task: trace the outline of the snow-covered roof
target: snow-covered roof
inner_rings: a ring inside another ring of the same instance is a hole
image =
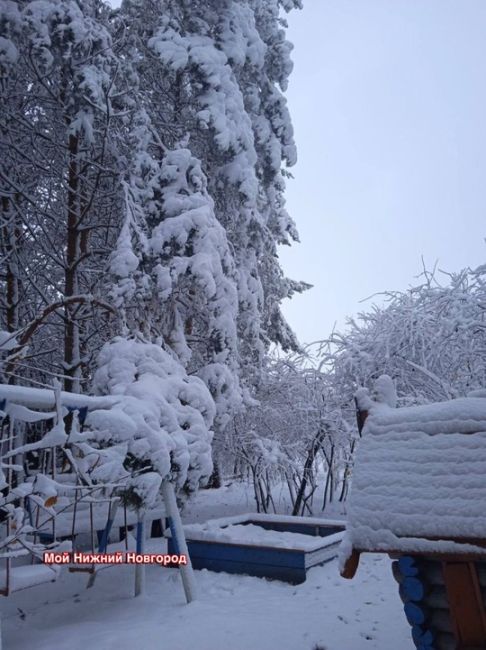
[[[486,398],[482,396],[462,398],[440,403],[402,408],[392,408],[384,403],[371,403],[356,457],[344,552],[348,555],[351,550],[368,551],[441,552],[445,553],[468,552],[486,553],[486,548],[477,548],[486,537]]]

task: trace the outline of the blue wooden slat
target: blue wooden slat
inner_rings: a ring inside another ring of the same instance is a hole
[[[240,525],[248,525],[250,524],[258,526],[266,530],[272,530],[280,532],[289,532],[315,536],[325,537],[343,531],[346,527],[332,526],[319,526],[315,524],[307,523],[294,523],[254,520],[249,520],[241,523]]]
[[[266,565],[284,566],[301,569],[305,569],[305,554],[301,551],[289,551],[282,549],[276,549],[224,544],[190,540],[190,538],[187,543],[190,556],[193,557],[234,561]],[[172,537],[169,540],[169,548],[174,548]]]
[[[276,566],[258,564],[254,564],[247,562],[234,562],[226,560],[203,558],[195,558],[191,556],[192,565],[196,569],[207,569],[216,572],[224,572],[236,574],[244,574],[256,577],[263,577],[285,581],[294,584],[299,584],[305,581],[306,577],[305,569],[299,569],[294,567]]]

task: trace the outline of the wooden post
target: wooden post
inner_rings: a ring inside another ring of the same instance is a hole
[[[99,544],[98,553],[106,553],[110,534],[116,515],[119,505],[119,500],[117,499],[109,503],[109,510],[107,522],[103,531]]]
[[[348,579],[352,579],[355,575],[359,564],[360,556],[360,552],[355,549],[353,549],[351,554],[346,560],[343,568],[341,572],[341,577]]]
[[[469,650],[486,647],[486,619],[476,567],[473,562],[447,562],[443,563],[442,568],[458,650]]]
[[[185,594],[188,604],[196,598],[196,590],[193,570],[185,538],[179,511],[177,505],[174,489],[169,480],[162,481],[162,493],[164,500],[168,517],[174,547],[177,554],[185,555],[187,559],[187,565],[180,565],[180,570]]]
[[[359,401],[357,397],[355,397],[356,414],[358,431],[359,435],[361,436],[363,428],[369,413],[369,411],[364,409],[360,408]]]
[[[137,525],[136,546],[136,550],[137,554],[143,554],[145,549],[145,523],[144,518],[145,514],[142,510],[138,515]],[[145,588],[145,565],[141,563],[137,563],[135,569],[135,596],[143,595]]]

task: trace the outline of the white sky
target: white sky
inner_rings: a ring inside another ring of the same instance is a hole
[[[294,124],[300,162],[293,170],[295,179],[288,182],[288,208],[300,230],[301,244],[280,251],[286,275],[313,283],[315,288],[285,304],[284,312],[303,343],[326,337],[335,321],[343,328],[346,317],[370,306],[358,302],[374,293],[390,289],[404,289],[417,281],[422,255],[430,268],[438,260],[440,268],[452,271],[486,262],[486,93],[486,0],[304,0],[304,10],[290,14],[288,38],[296,45],[292,56],[295,64],[287,97]]]

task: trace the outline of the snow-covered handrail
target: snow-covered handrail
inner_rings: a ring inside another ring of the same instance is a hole
[[[0,384],[0,401],[4,400],[28,407],[34,409],[54,409],[56,405],[54,391],[46,388],[36,388],[13,385]],[[88,407],[88,410],[103,409],[111,408],[113,405],[122,401],[122,397],[114,396],[93,396],[70,393],[61,390],[61,405],[69,408],[81,408]]]

